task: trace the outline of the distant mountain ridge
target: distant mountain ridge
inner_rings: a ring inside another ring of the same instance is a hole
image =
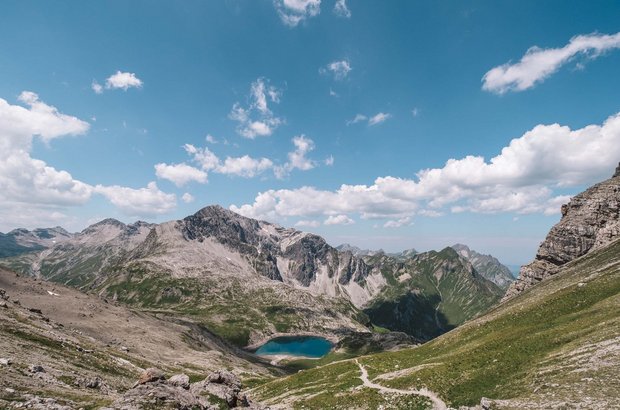
[[[58,226],[53,228],[39,228],[31,231],[23,228],[15,229],[5,234],[0,232],[0,258],[15,256],[25,253],[44,249],[52,246],[57,243],[70,239],[73,235],[62,228]]]

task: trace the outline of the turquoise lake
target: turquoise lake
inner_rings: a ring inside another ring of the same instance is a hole
[[[313,336],[292,336],[290,337],[282,337],[274,338],[260,347],[255,353],[258,355],[281,355],[302,356],[314,358],[319,358],[324,356],[332,349],[332,344],[325,338]]]

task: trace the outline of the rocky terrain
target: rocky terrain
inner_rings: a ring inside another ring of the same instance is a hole
[[[515,280],[509,268],[499,262],[496,258],[491,255],[484,255],[472,250],[468,246],[461,244],[456,244],[451,246],[460,256],[468,260],[479,274],[497,285],[503,289],[507,289]]]
[[[562,217],[559,223],[552,228],[540,246],[534,260],[520,269],[519,279],[510,286],[503,300],[508,299],[557,273],[560,267],[571,261],[608,244],[620,236],[620,164],[611,178],[597,184],[572,198],[568,204],[562,206]]]
[[[459,267],[451,270],[454,280],[441,281],[441,293],[423,277],[442,274],[418,268],[416,264],[426,256],[410,250],[397,255],[387,255],[380,251],[360,256],[363,252],[350,247],[333,248],[319,236],[244,217],[217,206],[209,206],[181,220],[157,224],[138,222],[128,225],[112,219],[106,219],[45,250],[17,255],[0,261],[4,265],[28,275],[64,284],[148,311],[189,316],[217,334],[240,346],[258,343],[277,333],[311,332],[326,335],[368,331],[372,328],[366,312],[377,312],[377,300],[392,303],[390,297],[408,295],[404,307],[394,310],[400,319],[392,321],[385,319],[386,308],[377,316],[382,324],[424,339],[437,335],[490,307],[498,298],[487,293],[500,292],[486,285],[486,280],[472,271],[471,264],[455,262]],[[468,285],[462,287],[457,278],[461,274]],[[416,330],[418,322],[427,324],[424,330]],[[460,286],[455,294],[449,286]]]
[[[223,408],[250,405],[249,399],[243,395],[239,377],[246,379],[269,376],[281,372],[254,356],[237,349],[187,318],[153,315],[128,309],[111,301],[82,293],[74,289],[50,282],[27,278],[0,268],[0,408],[74,409],[107,407],[132,409],[143,408],[149,403],[160,408]],[[157,377],[146,377],[149,368],[158,368]]]

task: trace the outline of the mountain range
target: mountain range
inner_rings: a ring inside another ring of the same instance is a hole
[[[105,219],[74,235],[62,231],[62,240],[41,242],[19,254],[0,260],[2,264],[23,273],[88,291],[144,309],[158,309],[177,314],[190,314],[200,318],[214,332],[241,346],[252,344],[278,333],[305,332],[367,331],[373,324],[393,330],[404,331],[423,340],[427,340],[486,310],[499,300],[504,291],[484,277],[496,278],[487,274],[488,266],[502,266],[494,258],[480,274],[468,260],[477,261],[477,253],[458,253],[448,248],[441,252],[419,253],[411,249],[398,254],[387,254],[382,251],[363,251],[345,244],[335,249],[319,236],[244,217],[219,206],[208,206],[181,220],[152,224],[139,221],[129,225],[113,219]]]
[[[334,248],[319,236],[244,217],[218,206],[208,206],[183,219],[157,224],[138,221],[130,225],[108,218],[73,235],[60,228],[12,231],[1,236],[5,254],[0,267],[0,357],[0,383],[6,387],[0,394],[0,405],[20,401],[33,408],[228,408],[242,406],[253,408],[464,408],[502,409],[579,408],[620,408],[620,217],[620,168],[613,177],[584,191],[562,207],[562,217],[542,243],[533,261],[521,269],[519,280],[514,281],[508,269],[490,255],[482,255],[461,244],[423,253],[412,249],[398,253],[364,250],[346,244]],[[279,335],[322,335],[335,343],[335,350],[317,361],[291,360],[276,364],[252,354],[250,348]]]

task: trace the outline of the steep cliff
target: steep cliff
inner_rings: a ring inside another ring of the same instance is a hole
[[[559,268],[565,264],[605,245],[620,237],[620,164],[612,178],[597,184],[572,198],[569,203],[562,206],[562,217],[559,223],[552,228],[544,241],[540,246],[533,262],[521,268],[519,279],[510,286],[504,298],[506,300],[557,273]]]

